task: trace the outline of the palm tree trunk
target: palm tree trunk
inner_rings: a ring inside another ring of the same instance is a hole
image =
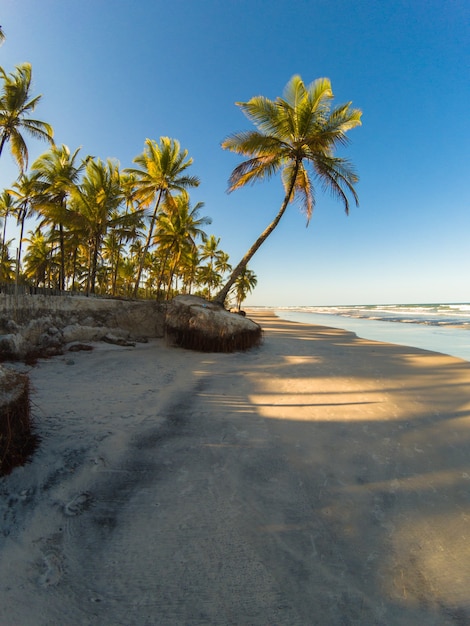
[[[157,301],[159,298],[160,291],[163,283],[166,268],[168,259],[170,255],[170,253],[173,247],[173,244],[171,244],[166,253],[162,263],[161,266],[158,278],[157,291]]]
[[[19,246],[17,250],[17,264],[16,268],[15,289],[16,295],[18,295],[19,276],[20,274],[21,263],[22,245],[24,229],[24,224],[26,216],[26,211],[21,216],[21,222],[19,242]]]
[[[7,136],[6,133],[3,133],[2,138],[0,144],[0,157],[2,153],[3,152],[3,148],[7,140]]]
[[[65,288],[65,248],[64,231],[62,223],[59,225],[60,247],[60,260],[59,283],[59,289],[63,291]]]
[[[115,265],[112,277],[112,295],[115,296],[116,292],[118,275],[119,267],[120,257],[122,242],[122,237],[119,237],[117,249],[117,257],[115,263]]]
[[[286,210],[292,196],[299,166],[299,163],[296,163],[288,191],[285,196],[283,203],[276,217],[263,232],[252,246],[232,272],[226,283],[220,292],[214,297],[213,302],[223,306],[226,298],[232,286],[243,271],[251,259],[270,234],[273,232]]]
[[[5,277],[3,275],[3,270],[5,255],[6,228],[7,224],[8,211],[5,212],[3,227],[2,239],[1,250],[0,273],[0,280],[1,282],[6,281]]]
[[[175,259],[172,267],[170,271],[169,280],[168,279],[167,289],[166,300],[169,300],[171,291],[171,287],[176,269],[178,263],[181,255],[179,255],[181,254],[177,255]]]
[[[149,226],[149,230],[148,234],[142,255],[140,262],[134,289],[134,297],[137,297],[140,280],[144,265],[146,256],[149,248],[152,237],[157,215],[158,208],[162,197],[163,190],[160,189],[158,197],[155,205],[154,210],[151,221]]]

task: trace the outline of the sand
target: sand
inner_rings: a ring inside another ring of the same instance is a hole
[[[266,329],[263,346],[243,354],[202,354],[169,347],[161,339],[127,348],[97,343],[94,350],[45,360],[29,370],[34,416],[43,442],[31,463],[0,480],[0,622],[1,626],[110,625],[379,625],[461,625],[470,623],[470,363],[420,350],[359,339],[346,331],[292,323],[258,313],[252,317]]]

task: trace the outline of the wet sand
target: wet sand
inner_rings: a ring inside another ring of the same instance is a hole
[[[283,321],[268,313],[251,315],[265,329],[264,345],[245,354],[201,354],[168,347],[160,340],[127,348],[98,343],[93,351],[53,358],[31,369],[33,411],[43,443],[31,463],[0,480],[0,622],[1,626],[193,624],[281,625],[402,624],[451,625],[470,622],[470,364],[444,355],[360,339],[345,331]]]

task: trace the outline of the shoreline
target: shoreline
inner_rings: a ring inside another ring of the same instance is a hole
[[[470,329],[461,326],[424,324],[417,322],[389,321],[366,318],[353,318],[345,316],[330,314],[320,314],[296,311],[285,311],[281,309],[273,309],[274,314],[287,321],[294,321],[304,324],[323,325],[329,327],[338,328],[355,333],[362,338],[397,345],[408,346],[452,356],[470,362]]]
[[[41,361],[30,369],[34,415],[42,444],[30,463],[1,480],[0,551],[1,622],[37,626],[53,623],[166,623],[170,624],[237,623],[290,625],[312,623],[450,624],[470,620],[470,549],[467,538],[470,528],[470,364],[446,355],[362,339],[347,331],[285,321],[268,312],[248,314],[265,329],[263,345],[246,353],[204,354],[168,347],[161,338],[132,348],[96,343],[94,350]]]

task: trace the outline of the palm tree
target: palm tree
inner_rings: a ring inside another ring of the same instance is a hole
[[[235,133],[222,142],[222,147],[249,158],[234,169],[229,180],[229,192],[255,181],[266,179],[281,171],[285,194],[281,207],[277,215],[248,251],[233,271],[225,285],[215,298],[216,302],[223,304],[232,285],[262,244],[277,226],[289,203],[298,195],[302,202],[308,225],[315,203],[315,196],[312,178],[319,182],[323,188],[331,192],[343,202],[347,215],[349,211],[348,191],[358,205],[358,200],[354,187],[358,179],[350,162],[345,159],[334,156],[334,149],[339,145],[347,145],[346,132],[361,124],[361,110],[351,108],[351,102],[331,109],[333,96],[330,81],[321,77],[306,87],[299,76],[294,76],[287,84],[283,97],[273,101],[263,96],[254,97],[246,103],[237,103],[244,113],[256,126],[257,130]]]
[[[182,289],[183,293],[191,294],[192,288],[195,282],[196,282],[200,259],[198,249],[193,248],[185,250],[180,263],[180,272],[182,279]]]
[[[0,77],[3,81],[3,87],[0,93],[0,156],[6,143],[9,142],[12,154],[22,173],[26,170],[28,162],[28,150],[22,132],[24,130],[35,138],[48,141],[53,144],[53,129],[49,124],[29,117],[36,107],[41,98],[41,95],[31,98],[30,94],[32,71],[30,63],[25,63],[16,67],[16,72],[9,75],[0,66]]]
[[[39,226],[34,232],[30,232],[30,238],[25,240],[29,244],[24,258],[25,266],[25,274],[26,278],[33,281],[36,287],[41,285],[46,286],[46,280],[50,263],[50,245]]]
[[[257,284],[257,278],[255,273],[251,270],[245,267],[241,273],[238,276],[233,286],[235,291],[236,305],[240,312],[242,302],[246,299],[247,295],[253,291]]]
[[[160,214],[158,221],[157,241],[166,253],[164,262],[161,270],[163,275],[166,268],[166,261],[171,257],[167,286],[167,300],[170,295],[172,281],[186,251],[197,249],[197,239],[199,238],[204,242],[207,236],[202,227],[211,223],[211,219],[207,216],[199,217],[199,211],[204,205],[201,201],[191,208],[188,194],[184,192],[165,204],[164,212]]]
[[[201,261],[208,261],[208,263],[199,269],[199,282],[207,285],[207,293],[209,299],[211,296],[212,289],[219,287],[222,282],[222,274],[226,272],[231,268],[228,262],[228,255],[219,248],[220,239],[211,234],[200,251],[200,255]]]
[[[16,278],[18,283],[21,266],[22,247],[23,239],[24,227],[26,219],[32,217],[36,209],[37,195],[36,176],[33,172],[30,176],[22,173],[9,191],[15,198],[15,211],[17,219],[17,223],[20,227],[19,241],[17,251],[17,273]]]
[[[99,256],[102,242],[109,228],[122,223],[130,216],[119,215],[118,209],[123,199],[120,181],[120,172],[117,164],[108,159],[106,163],[98,160],[88,160],[82,182],[72,193],[73,197],[74,218],[77,229],[85,234],[89,247],[89,261],[87,283],[87,294],[95,292]]]
[[[155,203],[151,217],[146,240],[140,261],[134,289],[134,296],[137,296],[141,276],[147,254],[152,241],[156,219],[160,205],[164,200],[168,200],[175,191],[180,193],[192,187],[197,187],[200,181],[196,176],[188,176],[185,172],[194,160],[188,157],[188,150],[181,151],[179,141],[161,136],[159,144],[152,140],[146,139],[143,153],[133,160],[140,168],[129,168],[124,171],[135,178],[135,197],[145,206]]]
[[[3,224],[1,244],[1,253],[2,257],[1,261],[3,261],[3,256],[5,252],[6,236],[6,232],[7,220],[10,214],[11,214],[15,211],[16,207],[13,197],[10,191],[4,190],[0,196],[0,215],[3,219]]]
[[[48,151],[40,156],[32,165],[32,171],[35,175],[37,181],[36,188],[37,196],[36,205],[38,210],[44,218],[41,225],[50,224],[53,230],[58,229],[58,238],[60,249],[60,262],[59,289],[65,289],[65,230],[69,217],[67,209],[67,203],[69,197],[78,184],[80,175],[87,160],[77,163],[77,156],[80,148],[76,149],[72,155],[68,146],[62,145],[54,146]]]
[[[223,251],[219,251],[219,255],[214,264],[214,268],[222,277],[226,273],[230,272],[232,270],[232,266],[229,262],[229,254]]]
[[[8,282],[12,282],[14,278],[15,274],[14,268],[15,262],[10,256],[9,246],[11,245],[11,240],[2,243],[0,247],[0,283]]]
[[[143,223],[143,212],[138,203],[135,206],[134,201],[135,177],[133,176],[121,173],[121,187],[125,203],[125,215],[133,215],[135,219],[132,223],[116,227],[110,235],[109,244],[113,248],[113,252],[110,257],[113,268],[111,294],[115,295],[117,287],[117,281],[119,273],[119,266],[121,259],[121,254],[125,243],[136,239],[140,234],[138,229],[142,227]]]

